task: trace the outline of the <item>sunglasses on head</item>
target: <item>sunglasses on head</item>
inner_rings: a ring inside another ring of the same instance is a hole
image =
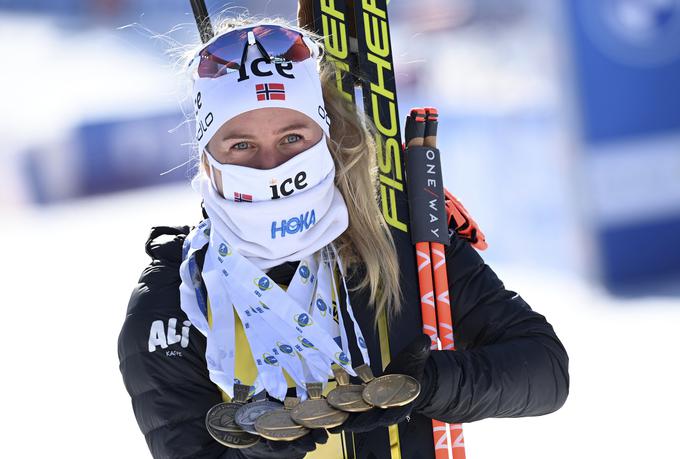
[[[269,25],[260,25],[233,30],[220,35],[207,44],[195,57],[191,64],[197,65],[197,73],[200,78],[217,78],[233,71],[238,71],[247,58],[248,50],[254,44],[267,62],[300,62],[313,57],[318,57],[321,49],[308,37],[301,32],[278,25]]]

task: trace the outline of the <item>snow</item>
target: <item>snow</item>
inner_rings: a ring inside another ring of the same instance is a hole
[[[132,408],[119,373],[116,342],[130,293],[148,260],[142,248],[151,226],[191,224],[201,218],[198,200],[188,183],[79,201],[70,204],[4,214],[0,234],[5,243],[5,261],[1,269],[5,287],[2,301],[6,314],[3,337],[5,351],[2,390],[3,417],[9,430],[1,447],[3,457],[148,457],[147,447],[134,419]],[[485,420],[463,426],[469,459],[512,458],[676,458],[680,456],[675,438],[675,415],[680,409],[677,389],[680,385],[675,328],[680,324],[678,298],[616,299],[580,279],[567,276],[563,272],[521,268],[508,264],[493,264],[493,268],[509,289],[519,292],[535,310],[547,317],[570,354],[571,393],[564,407],[555,413],[535,418]]]

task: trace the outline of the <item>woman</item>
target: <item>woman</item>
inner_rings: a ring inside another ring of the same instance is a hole
[[[366,124],[332,86],[329,64],[320,58],[321,48],[311,35],[297,28],[263,22],[255,24],[237,23],[218,25],[215,38],[192,55],[193,99],[200,170],[191,184],[203,199],[203,221],[190,231],[189,227],[154,227],[145,247],[153,262],[145,269],[132,295],[119,341],[120,368],[139,424],[154,457],[161,458],[344,458],[432,458],[431,418],[458,423],[493,417],[537,416],[558,410],[567,398],[569,382],[567,353],[548,322],[501,282],[462,236],[453,231],[446,255],[458,351],[429,351],[429,338],[415,331],[408,336],[390,336],[378,324],[383,317],[389,323],[409,319],[419,305],[401,304],[398,265],[391,236],[380,212],[376,195],[375,148]],[[331,373],[341,368],[352,374],[363,362],[382,374],[381,354],[388,348],[398,352],[384,373],[410,375],[421,385],[418,398],[399,408],[375,409],[352,415],[336,429],[316,429],[294,441],[263,440],[248,448],[229,448],[215,441],[206,429],[206,413],[217,404],[234,396],[240,386],[281,401],[286,395],[305,398],[312,392],[308,383],[325,383],[325,394],[335,386]]]

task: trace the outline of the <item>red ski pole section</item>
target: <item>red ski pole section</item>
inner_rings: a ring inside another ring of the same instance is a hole
[[[419,282],[419,286],[421,306],[421,311],[423,322],[423,332],[429,336],[431,340],[431,349],[436,350],[438,348],[437,318],[435,305],[432,264],[430,254],[430,242],[419,242],[415,244]],[[435,454],[435,459],[450,459],[449,452],[449,445],[447,433],[448,429],[447,424],[441,421],[432,419]]]
[[[434,283],[436,302],[436,308],[438,323],[438,334],[442,350],[455,350],[451,310],[445,254],[445,248],[443,244],[432,242],[431,248],[434,278]],[[449,432],[449,437],[453,452],[453,459],[466,459],[462,424],[456,423],[446,425]]]
[[[438,322],[438,336],[441,342],[441,348],[444,350],[455,350],[453,332],[451,309],[449,297],[448,282],[446,267],[445,248],[443,244],[433,242],[431,245],[431,254],[433,266],[434,278],[434,285],[436,300],[436,310]]]
[[[453,332],[453,325],[449,293],[445,249],[444,244],[432,242],[430,245],[435,293],[438,333],[441,350],[455,351]],[[465,453],[463,432],[461,424],[445,424],[446,447],[449,457],[455,459],[465,459]],[[424,140],[424,144],[436,148],[437,140],[438,111],[435,107],[425,107],[426,126]]]
[[[416,244],[416,258],[418,265],[419,286],[421,306],[421,310],[423,321],[423,332],[431,337],[431,349],[437,349],[437,340],[438,336],[437,329],[437,321],[435,305],[430,254],[429,242],[420,242]]]

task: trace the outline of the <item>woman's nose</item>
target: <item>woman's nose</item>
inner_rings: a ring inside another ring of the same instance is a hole
[[[280,152],[275,148],[269,148],[267,149],[262,149],[258,152],[257,159],[257,163],[253,167],[264,170],[273,168],[278,166],[286,161],[288,157]]]

